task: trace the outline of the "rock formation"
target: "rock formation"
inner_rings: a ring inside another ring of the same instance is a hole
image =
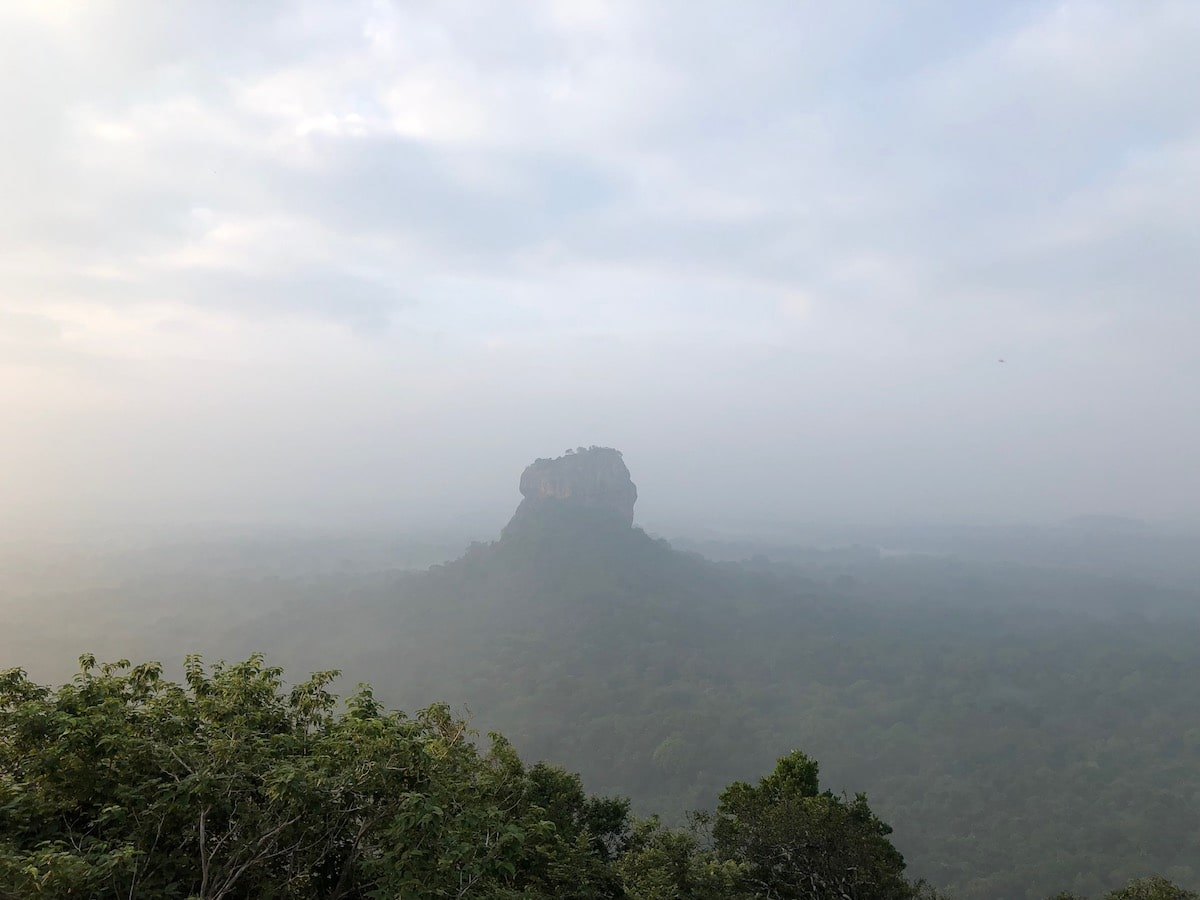
[[[539,459],[526,468],[520,479],[520,491],[524,498],[512,520],[517,522],[536,515],[541,511],[554,511],[572,508],[610,513],[627,527],[632,525],[637,491],[620,452],[613,448],[592,447],[570,451],[555,459]]]

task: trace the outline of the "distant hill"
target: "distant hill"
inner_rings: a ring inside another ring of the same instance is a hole
[[[1156,870],[1191,888],[1200,885],[1200,769],[1199,630],[1196,595],[1124,580],[946,558],[889,559],[866,551],[778,561],[765,557],[719,563],[677,549],[630,524],[636,492],[617,451],[596,449],[538,462],[522,477],[522,506],[498,539],[426,572],[344,583],[337,597],[308,599],[232,635],[228,644],[280,653],[292,669],[337,662],[375,684],[390,703],[412,708],[439,698],[469,709],[478,727],[501,729],[527,757],[550,759],[581,772],[590,790],[631,796],[637,809],[681,817],[687,809],[709,806],[724,784],[764,773],[780,755],[798,747],[820,758],[829,783],[865,789],[909,859],[911,871],[966,899],[1040,897],[1064,888],[1091,895]]]

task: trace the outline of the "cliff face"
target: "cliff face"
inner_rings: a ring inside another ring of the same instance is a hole
[[[539,459],[526,468],[520,479],[520,491],[524,498],[517,510],[513,521],[536,515],[541,510],[571,507],[610,513],[627,526],[632,526],[634,505],[637,498],[637,491],[620,452],[610,448],[593,447],[570,452],[556,459]]]

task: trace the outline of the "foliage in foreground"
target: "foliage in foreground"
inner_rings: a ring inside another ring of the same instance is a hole
[[[0,673],[0,896],[203,898],[365,898],[436,897],[697,900],[780,898],[891,900],[933,896],[903,878],[904,860],[887,838],[892,830],[875,816],[862,795],[850,799],[819,791],[816,763],[798,751],[785,757],[756,785],[738,782],[723,792],[715,812],[696,815],[688,830],[665,829],[657,820],[631,822],[626,801],[587,796],[578,776],[542,763],[527,768],[499,735],[482,751],[446,706],[433,706],[412,717],[384,710],[364,686],[340,708],[328,688],[336,672],[322,672],[288,690],[281,671],[255,656],[243,663],[208,667],[189,656],[183,684],[169,682],[157,663],[100,665],[85,655],[77,678],[54,690],[32,683],[20,669]],[[1111,900],[1197,900],[1167,882],[1150,878],[1111,895]]]
[[[20,671],[9,671],[0,685],[0,896],[131,896],[216,898],[458,896],[604,896],[615,881],[607,860],[626,826],[624,802],[587,799],[577,778],[545,765],[526,768],[501,738],[481,754],[446,708],[434,706],[413,717],[383,711],[366,688],[349,699],[340,715],[327,688],[335,673],[324,672],[286,692],[281,672],[258,659],[206,671],[198,659],[188,659],[184,686],[167,682],[157,664],[102,666],[85,657],[81,676],[54,692],[31,684]]]

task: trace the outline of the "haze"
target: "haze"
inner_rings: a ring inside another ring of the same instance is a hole
[[[203,3],[17,3],[0,9],[0,493],[6,530],[207,522],[503,524],[517,501],[515,476],[531,459],[593,442],[622,448],[641,490],[639,521],[1017,521],[1104,513],[1194,520],[1200,507],[1196,391],[1200,375],[1200,211],[1200,5],[1191,2],[853,3]]]

